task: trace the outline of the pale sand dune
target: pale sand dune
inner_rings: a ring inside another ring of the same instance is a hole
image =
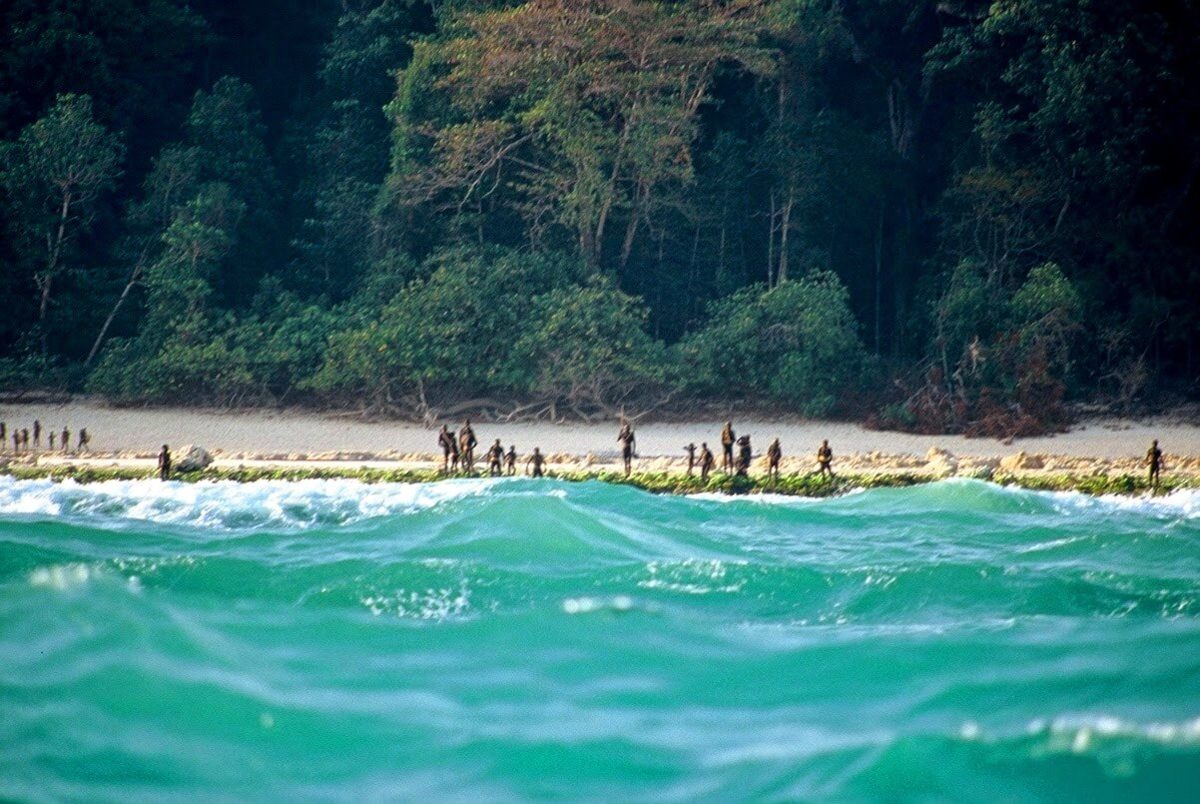
[[[107,455],[139,453],[149,457],[162,445],[201,444],[230,466],[250,459],[295,460],[343,457],[357,462],[370,456],[417,461],[436,450],[436,430],[410,423],[375,422],[303,412],[243,411],[231,412],[168,408],[146,409],[105,407],[93,401],[79,400],[64,404],[0,405],[0,419],[10,426],[29,427],[38,418],[47,431],[68,426],[74,435],[84,426],[92,436],[92,451]],[[964,458],[999,458],[1019,452],[1106,460],[1121,459],[1122,464],[1144,455],[1151,438],[1158,438],[1169,457],[1200,459],[1200,422],[1099,420],[1080,423],[1069,432],[1053,436],[1018,440],[1011,444],[952,436],[925,436],[866,430],[855,424],[800,420],[760,421],[734,420],[736,431],[753,435],[756,454],[764,451],[771,438],[780,437],[787,457],[795,459],[813,453],[823,437],[829,439],[838,458],[864,467],[874,464],[893,466],[922,464],[930,447],[939,447]],[[513,443],[524,456],[536,445],[545,453],[580,456],[592,454],[605,463],[616,459],[616,423],[596,425],[535,423],[497,424],[478,422],[474,425],[483,449],[498,437],[505,447]],[[706,441],[718,452],[720,421],[687,423],[642,423],[637,427],[638,451],[642,457],[680,456],[685,443]],[[460,420],[446,422],[454,429],[462,425]]]

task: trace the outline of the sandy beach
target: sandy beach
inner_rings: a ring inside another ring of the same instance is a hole
[[[214,455],[218,466],[289,465],[314,463],[365,466],[426,465],[435,459],[436,431],[414,423],[369,421],[348,417],[296,411],[226,411],[171,408],[115,408],[84,398],[63,404],[0,404],[0,420],[12,427],[28,428],[38,419],[47,433],[67,427],[75,434],[85,426],[92,438],[88,457],[47,452],[45,433],[41,452],[21,460],[40,463],[79,462],[133,466],[152,459],[161,444],[202,446]],[[821,440],[829,438],[840,466],[860,471],[919,469],[933,462],[943,474],[1003,463],[1007,468],[1037,471],[1089,472],[1110,470],[1137,471],[1150,439],[1159,438],[1170,469],[1200,474],[1200,422],[1173,418],[1138,420],[1099,419],[1080,422],[1066,433],[1005,443],[993,440],[872,431],[855,424],[795,419],[771,421],[734,419],[735,429],[753,436],[756,456],[777,436],[785,452],[784,471],[804,471]],[[497,438],[526,455],[535,445],[559,463],[595,467],[617,461],[616,424],[476,423],[474,427],[484,448]],[[642,422],[636,430],[641,469],[672,470],[682,465],[684,444],[705,441],[716,451],[721,423],[715,420],[689,423]],[[945,450],[952,464],[931,454],[930,450]],[[6,442],[4,455],[11,459],[11,440]]]

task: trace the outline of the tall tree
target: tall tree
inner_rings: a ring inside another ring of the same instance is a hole
[[[455,20],[450,38],[428,46],[433,53],[416,61],[450,97],[449,119],[415,120],[404,117],[411,104],[403,93],[391,107],[401,133],[426,126],[431,135],[424,160],[414,161],[408,151],[399,152],[392,179],[402,204],[435,204],[439,209],[461,215],[495,200],[523,215],[533,239],[555,226],[572,235],[580,254],[598,268],[611,250],[617,268],[627,265],[639,232],[661,204],[660,191],[666,186],[690,184],[699,110],[707,100],[716,67],[726,62],[763,75],[773,69],[769,52],[757,44],[751,3],[700,6],[639,0],[596,0],[584,3],[534,0],[515,9],[464,15]]]
[[[0,151],[0,185],[6,193],[9,229],[37,293],[37,325],[43,354],[48,353],[51,326],[50,315],[56,279],[71,267],[77,237],[88,230],[96,216],[98,204],[119,178],[124,150],[118,137],[94,120],[91,100],[88,96],[61,95],[46,116],[28,126],[16,141]]]

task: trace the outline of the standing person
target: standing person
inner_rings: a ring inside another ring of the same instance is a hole
[[[617,440],[622,444],[622,454],[625,476],[627,477],[631,474],[632,462],[636,440],[633,428],[628,421],[623,421]]]
[[[706,442],[702,442],[700,459],[701,469],[701,480],[706,483],[715,464],[715,457],[712,451],[708,447]]]
[[[65,425],[61,433],[61,448],[64,453],[69,452],[70,430]]]
[[[527,464],[531,469],[530,473],[533,478],[540,478],[544,476],[543,471],[543,467],[545,463],[545,458],[540,452],[539,448],[535,447],[530,458],[528,459]]]
[[[739,448],[739,452],[737,464],[737,475],[742,476],[747,476],[752,457],[751,439],[749,435],[743,435],[737,439],[737,444]]]
[[[498,437],[492,446],[489,450],[487,455],[489,463],[489,475],[495,477],[502,475],[502,463],[504,455],[504,451],[500,440]]]
[[[819,475],[822,476],[828,475],[831,480],[834,476],[831,467],[833,456],[828,440],[826,438],[817,452],[817,460],[819,467]]]
[[[82,453],[87,450],[87,448],[90,443],[90,437],[86,428],[81,428],[78,437],[78,451]]]
[[[6,441],[7,435],[7,427],[6,422],[0,421],[0,449],[3,449]]]
[[[516,471],[517,453],[514,445],[510,445],[509,450],[505,456],[505,462],[506,472],[508,476],[514,476]]]
[[[687,473],[688,478],[694,476],[694,469],[696,461],[696,445],[693,443],[689,443],[684,448],[688,458]]]
[[[20,449],[21,443],[20,438],[20,434],[19,430],[15,429],[12,434],[13,450],[14,454],[20,453]]]
[[[161,481],[167,481],[170,477],[171,467],[172,463],[168,445],[164,444],[161,451],[158,456],[158,464],[159,476]]]
[[[21,442],[23,451],[28,451],[30,444],[30,431],[23,428],[21,432]]]
[[[1154,439],[1146,455],[1146,462],[1149,468],[1148,473],[1148,482],[1152,490],[1158,490],[1159,486],[1162,461],[1163,454],[1158,445],[1158,440]]]
[[[782,455],[780,440],[777,436],[771,443],[768,449],[767,454],[769,462],[768,473],[768,477],[772,477],[776,482],[779,478],[779,466]]]
[[[33,426],[33,445],[35,450],[39,450],[41,445],[42,426],[39,420],[35,419]]]
[[[464,425],[459,434],[460,458],[464,472],[473,473],[474,450],[478,443],[476,436],[471,426],[470,420],[466,418]]]
[[[56,437],[56,433],[51,429],[48,433],[48,448],[51,452],[55,451]]]
[[[456,441],[454,433],[448,430],[448,426],[444,424],[441,429],[438,435],[438,442],[443,452],[443,463],[442,472],[445,473],[449,470],[450,458],[451,454],[456,452]]]
[[[733,448],[736,441],[734,432],[731,421],[726,421],[721,434],[721,441],[723,449],[723,458],[722,469],[727,473],[732,472],[734,465],[734,459]]]

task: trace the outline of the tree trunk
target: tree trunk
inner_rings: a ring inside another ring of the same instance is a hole
[[[85,366],[90,365],[99,351],[111,325],[123,304],[140,277],[142,269],[140,264],[135,267],[122,292],[111,310],[98,334],[90,351],[85,361]]]
[[[43,354],[48,354],[48,335],[46,321],[51,295],[53,278],[57,272],[62,250],[66,237],[66,229],[69,218],[70,208],[72,199],[69,191],[64,191],[60,215],[56,233],[53,240],[49,245],[45,275],[37,284],[41,291],[39,307],[39,326],[41,337]]]
[[[791,214],[794,206],[794,198],[795,192],[794,187],[790,187],[788,197],[782,209],[781,217],[780,252],[777,280],[777,285],[783,284],[788,278],[789,256],[789,235]]]

